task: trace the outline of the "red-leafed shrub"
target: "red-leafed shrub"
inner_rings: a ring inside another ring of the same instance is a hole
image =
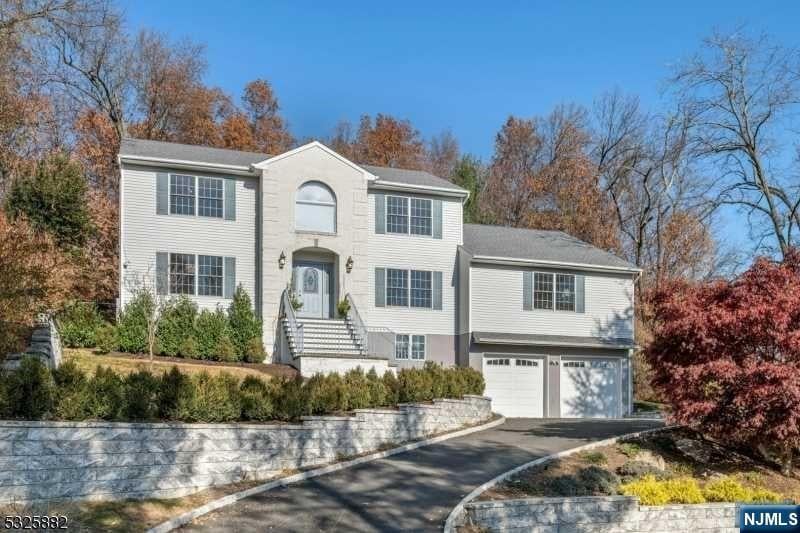
[[[729,443],[778,453],[785,474],[791,472],[793,453],[800,443],[800,251],[792,250],[780,264],[763,258],[756,260],[752,267],[733,281],[697,284],[677,283],[663,289],[654,298],[654,339],[645,352],[653,373],[652,385],[672,407],[672,421],[690,426]]]

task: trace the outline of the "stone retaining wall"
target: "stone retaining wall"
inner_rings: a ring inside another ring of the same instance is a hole
[[[465,523],[475,525],[490,531],[538,533],[616,533],[622,531],[628,533],[646,532],[651,533],[695,532],[734,533],[738,531],[735,524],[736,505],[731,503],[714,503],[687,505],[641,506],[637,498],[622,496],[604,497],[540,498],[473,502],[466,505]]]
[[[214,485],[274,477],[282,472],[325,464],[349,456],[366,453],[405,441],[410,441],[485,421],[491,417],[491,404],[488,398],[467,395],[463,400],[437,400],[431,404],[400,405],[397,410],[360,410],[348,417],[308,417],[299,425],[87,423],[52,422],[0,422],[0,503],[77,499],[110,499],[181,496]]]

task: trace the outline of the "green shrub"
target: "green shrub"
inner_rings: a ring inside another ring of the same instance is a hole
[[[263,363],[266,357],[266,352],[262,341],[260,337],[255,337],[248,341],[244,361],[251,363]]]
[[[124,381],[124,392],[122,417],[127,420],[152,420],[158,418],[159,412],[159,406],[160,380],[147,370],[140,370],[125,376]]]
[[[101,354],[106,354],[119,349],[119,345],[116,326],[109,324],[105,324],[96,331],[95,338],[95,346],[97,351]]]
[[[585,462],[594,465],[602,465],[607,464],[608,461],[606,456],[602,452],[596,451],[588,451],[581,454],[581,459]]]
[[[553,478],[547,481],[547,495],[568,497],[573,496],[604,495],[611,495],[616,494],[619,483],[619,479],[614,474],[596,466],[591,466],[581,470],[574,475],[561,475]]]
[[[177,413],[178,419],[190,422],[227,422],[237,420],[241,417],[241,401],[238,380],[226,373],[221,373],[215,376],[211,376],[206,372],[202,372],[191,377],[191,387],[183,387],[184,393],[178,398]]]
[[[395,372],[389,370],[384,373],[381,379],[386,391],[386,401],[387,405],[394,405],[400,402],[400,383]]]
[[[240,360],[248,358],[248,349],[250,341],[255,338],[262,339],[262,324],[256,315],[253,308],[250,297],[241,285],[238,285],[235,292],[227,314],[229,329],[229,334]]]
[[[180,398],[191,394],[192,390],[192,383],[188,375],[182,373],[175,365],[169,371],[163,374],[160,379],[159,393],[158,397],[159,417],[168,420],[175,420],[179,418],[178,407]]]
[[[253,376],[247,376],[242,382],[240,389],[242,408],[242,417],[244,420],[267,421],[273,418],[274,407],[272,395],[272,387],[263,380]]]
[[[756,503],[780,503],[782,499],[781,495],[763,488],[752,488],[743,486],[741,483],[730,477],[726,476],[710,482],[703,489],[703,494],[706,500],[710,502]]]
[[[641,450],[641,446],[634,442],[622,442],[618,443],[616,447],[619,452],[629,458],[634,459],[638,455]]]
[[[296,420],[303,416],[311,414],[309,392],[309,386],[304,386],[302,378],[298,377],[291,379],[279,378],[275,380],[274,401],[276,419],[280,420],[289,421]]]
[[[21,359],[19,368],[9,373],[6,379],[6,396],[10,406],[10,417],[32,420],[47,418],[53,413],[56,402],[56,386],[51,372],[41,360],[35,357],[26,356]]]
[[[374,367],[372,367],[366,375],[369,390],[371,406],[377,407],[389,405],[388,399],[389,395],[386,385],[382,379],[378,376]]]
[[[310,410],[312,414],[323,414],[347,411],[350,405],[350,391],[344,379],[338,374],[333,373],[327,375],[317,374],[308,380],[305,386],[308,397]]]
[[[120,351],[134,353],[144,353],[149,351],[148,342],[148,319],[154,312],[156,303],[151,293],[143,289],[134,290],[133,298],[129,301],[120,315],[117,331]]]
[[[464,394],[477,395],[483,395],[485,388],[485,381],[482,373],[475,369],[470,367],[458,367],[457,369],[465,386],[465,390]]]
[[[651,475],[659,480],[665,478],[665,472],[662,470],[648,463],[634,460],[629,460],[619,467],[617,468],[617,472],[624,482],[629,482],[647,475]]]
[[[94,374],[86,385],[85,408],[86,416],[91,419],[117,420],[121,418],[124,399],[124,386],[122,378],[109,367],[97,366]]]
[[[344,383],[347,389],[348,403],[348,409],[362,409],[375,406],[377,404],[373,404],[370,384],[366,376],[361,368],[358,367],[347,372],[344,377]]]
[[[178,350],[178,354],[182,357],[192,359],[198,359],[200,356],[200,351],[198,341],[193,337],[186,337],[182,342]]]
[[[63,344],[68,347],[77,348],[90,348],[95,346],[97,331],[106,323],[96,305],[90,302],[74,302],[64,308],[55,321]]]
[[[83,421],[87,415],[85,402],[88,379],[86,375],[73,360],[68,360],[63,363],[53,372],[53,376],[57,392],[57,397],[54,415],[57,419]]]
[[[174,357],[180,353],[180,348],[186,340],[194,335],[195,323],[198,314],[197,305],[184,294],[179,297],[171,299],[163,304],[158,326],[157,336],[160,353]]]
[[[199,350],[199,357],[203,359],[215,359],[217,346],[222,338],[228,334],[228,321],[224,312],[219,309],[212,311],[205,309],[198,316],[196,323],[196,338]]]
[[[215,349],[216,359],[220,361],[233,362],[238,360],[235,346],[227,334],[221,337],[217,344]]]
[[[659,481],[652,475],[648,474],[638,480],[622,484],[619,492],[624,495],[638,497],[643,505],[665,505],[669,503],[678,503],[685,504],[702,503],[706,501],[701,490],[694,479],[684,477]]]

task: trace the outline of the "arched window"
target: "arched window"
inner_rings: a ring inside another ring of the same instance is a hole
[[[308,181],[298,189],[296,197],[295,224],[296,230],[335,233],[336,229],[336,199],[331,189],[319,181]]]

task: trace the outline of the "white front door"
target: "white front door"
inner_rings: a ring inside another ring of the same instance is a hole
[[[297,312],[298,317],[319,318],[330,318],[331,265],[326,263],[300,262],[294,265],[294,287],[295,293],[303,305]]]
[[[562,358],[560,374],[560,409],[562,418],[615,418],[621,416],[621,382],[619,359]]]
[[[544,416],[544,358],[525,358],[501,356],[485,356],[483,362],[483,373],[486,385],[484,395],[490,397],[492,401],[492,410],[506,417],[540,418]]]

